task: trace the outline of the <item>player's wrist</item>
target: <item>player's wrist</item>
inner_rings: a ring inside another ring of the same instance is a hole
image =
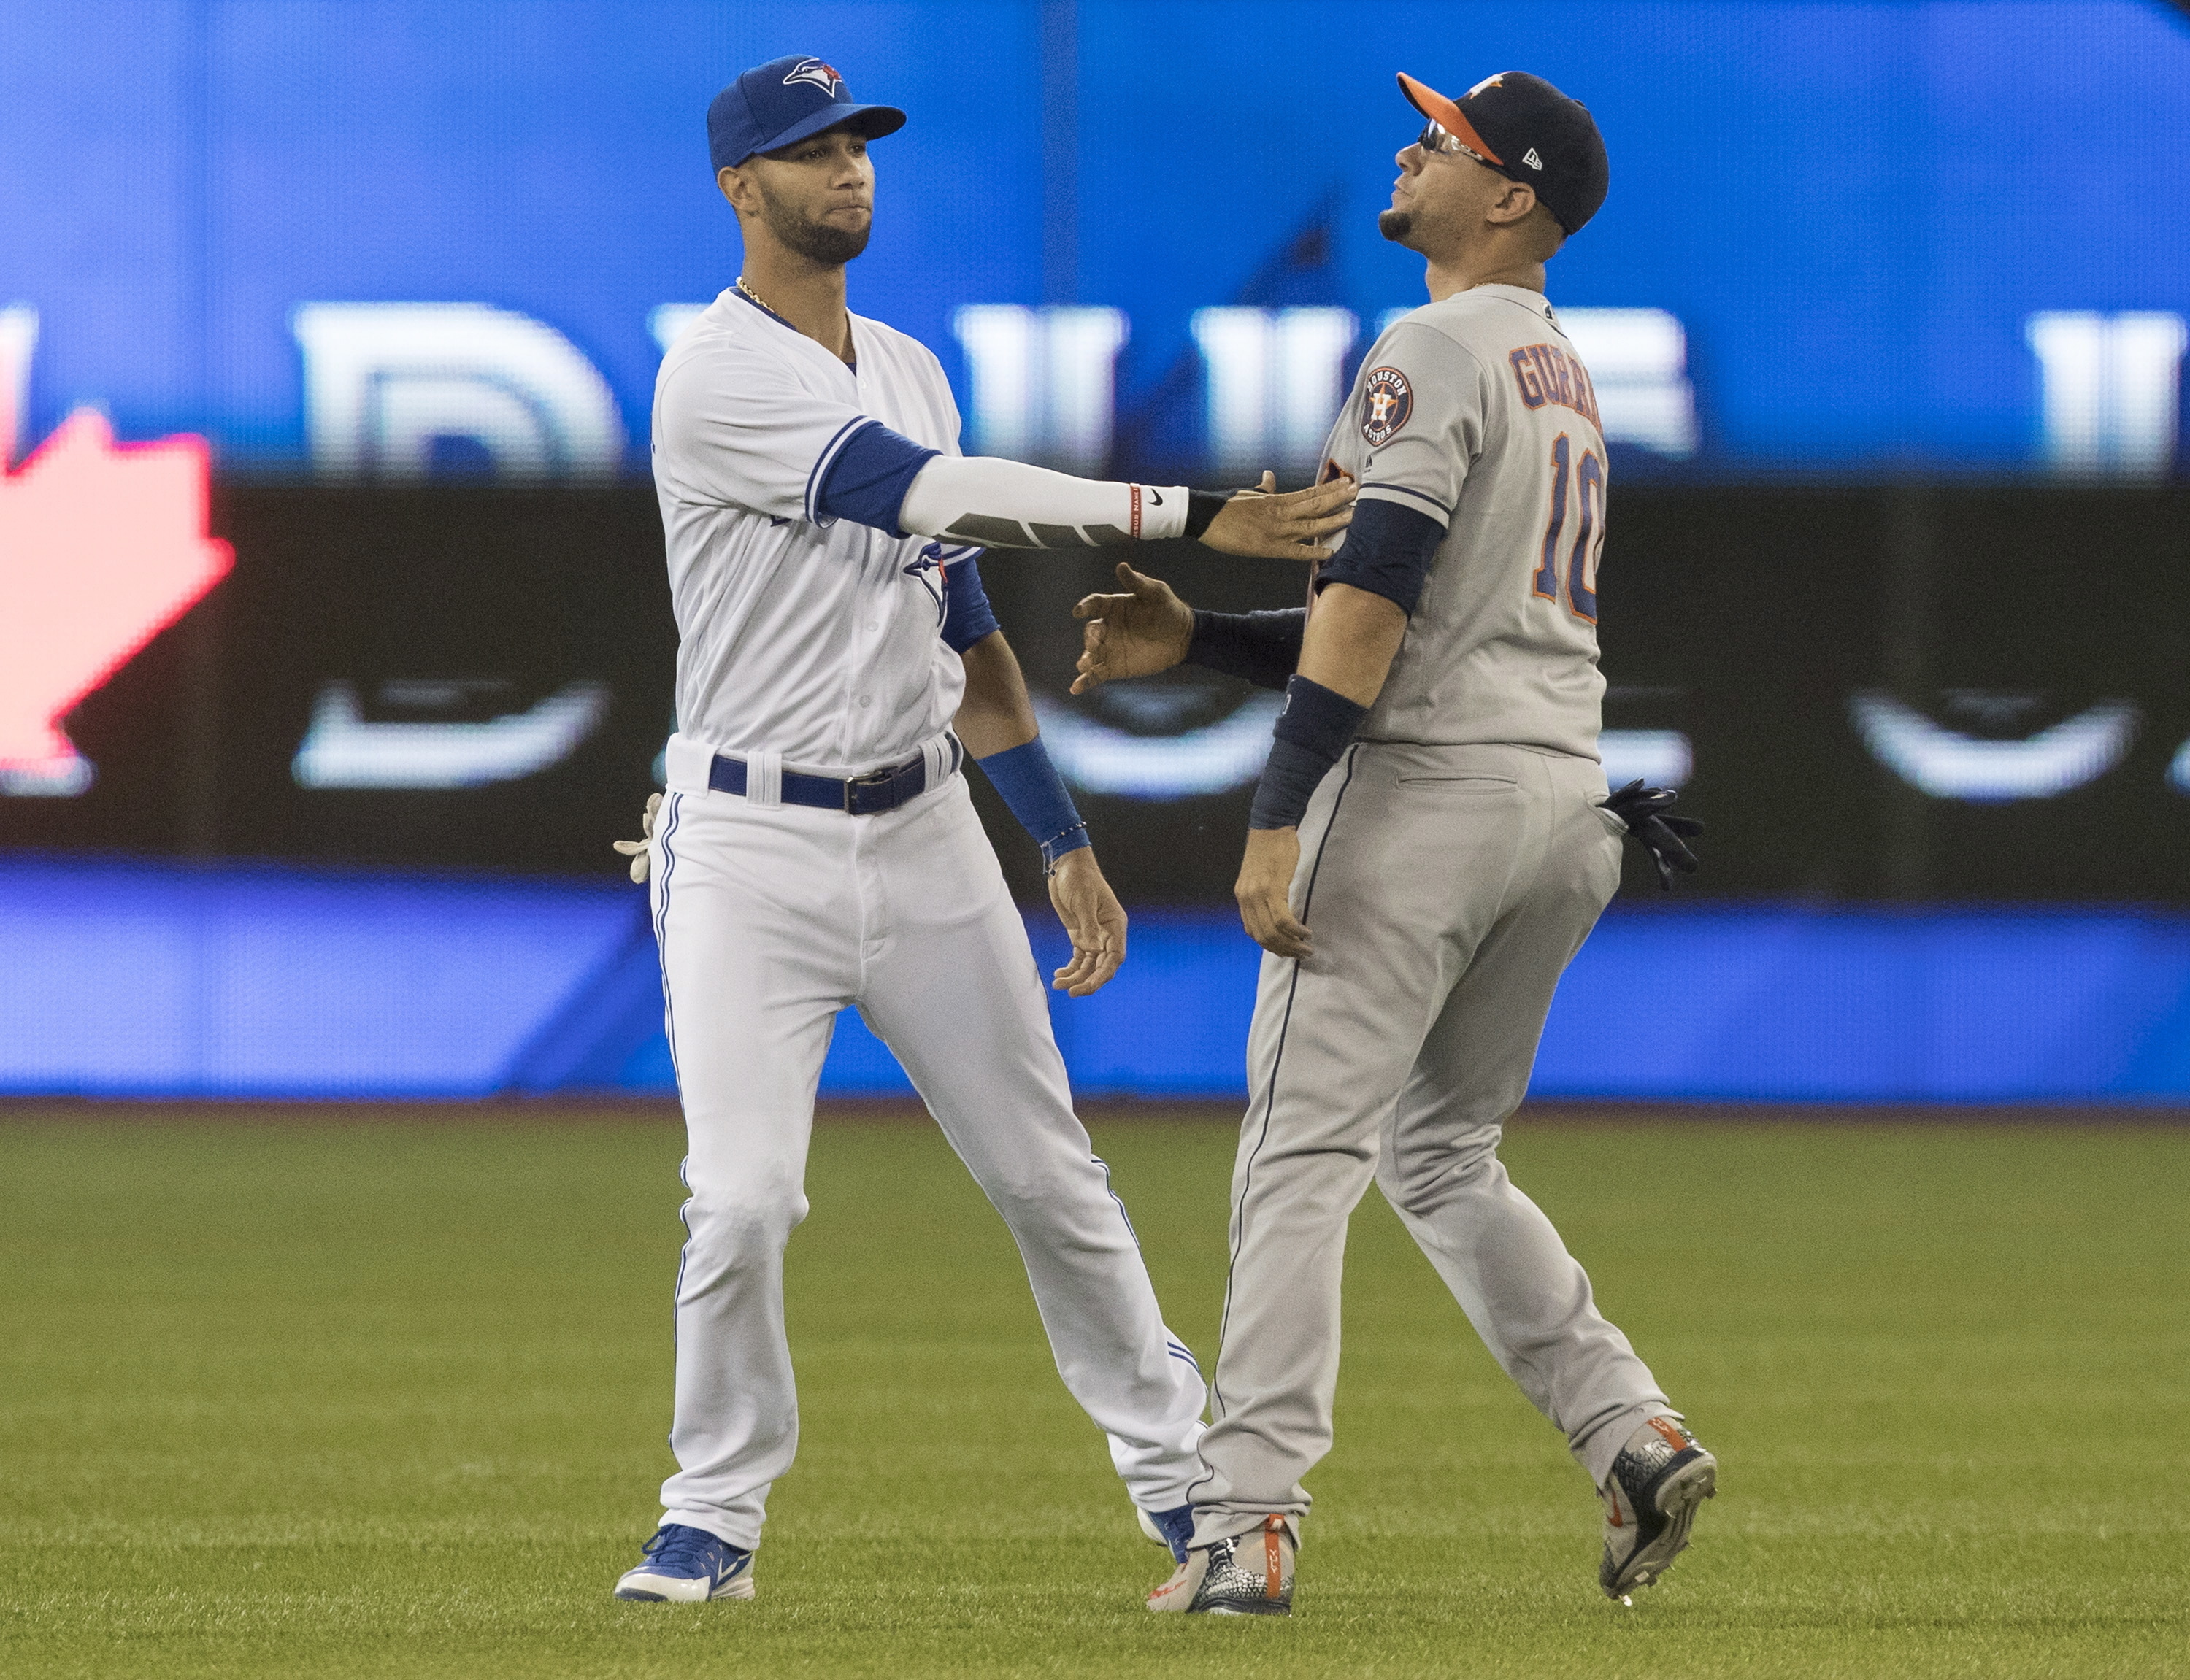
[[[1368,709],[1296,673],[1288,682],[1286,705],[1276,723],[1272,750],[1258,783],[1251,812],[1250,828],[1257,830],[1297,828],[1317,788],[1350,743]]]
[[[1189,524],[1193,516],[1192,493],[1187,486],[1148,487],[1135,484],[1129,486],[1132,512],[1130,535],[1142,541],[1175,539],[1189,534]]]
[[[1046,873],[1057,860],[1089,844],[1085,824],[1039,736],[1017,746],[975,759],[1007,806],[1041,849]]]
[[[1203,535],[1231,499],[1232,493],[1197,490],[1189,490],[1183,535],[1197,540]]]
[[[1086,825],[1083,820],[1040,845],[1045,877],[1053,877],[1081,868],[1095,867],[1095,860]]]

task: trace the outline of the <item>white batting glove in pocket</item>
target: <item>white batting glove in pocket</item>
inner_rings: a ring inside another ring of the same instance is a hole
[[[650,848],[658,812],[664,797],[658,792],[650,796],[644,811],[641,826],[644,837],[638,840],[619,840],[611,843],[614,850],[630,857],[629,875],[635,884],[646,884],[650,874]]]

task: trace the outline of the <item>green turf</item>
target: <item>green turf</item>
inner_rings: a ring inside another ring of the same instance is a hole
[[[623,1606],[607,1590],[651,1524],[665,1452],[678,1134],[656,1119],[513,1121],[436,1111],[368,1123],[132,1119],[99,1111],[0,1123],[0,1672],[10,1677],[1096,1675],[1843,1676],[2190,1676],[2189,1129],[1522,1123],[1506,1157],[1591,1269],[1604,1302],[1722,1458],[1722,1490],[1672,1579],[1622,1611],[1595,1593],[1596,1504],[1558,1440],[1506,1384],[1373,1192],[1353,1225],[1337,1450],[1314,1477],[1298,1614],[1288,1623],[1151,1618],[1138,1607],[1160,1556],[1135,1536],[1099,1440],[1058,1388],[1010,1244],[938,1138],[918,1124],[832,1124],[816,1134],[809,1220],[792,1242],[790,1319],[804,1400],[802,1462],[778,1487],[754,1604]],[[1206,1354],[1217,1306],[1230,1128],[1219,1123],[1098,1123],[1177,1328]]]

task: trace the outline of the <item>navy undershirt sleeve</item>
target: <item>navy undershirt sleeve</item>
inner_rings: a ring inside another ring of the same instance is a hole
[[[820,512],[830,518],[848,519],[900,538],[906,535],[897,523],[905,495],[921,467],[941,452],[919,444],[877,421],[869,421],[846,440],[830,465],[814,501]]]
[[[1386,500],[1364,498],[1357,501],[1345,541],[1335,557],[1323,564],[1316,581],[1317,590],[1340,582],[1389,599],[1410,617],[1418,602],[1438,548],[1446,535],[1446,528],[1429,514]]]
[[[940,633],[945,642],[961,655],[1001,627],[986,597],[975,557],[970,556],[950,563],[944,568],[945,613]]]
[[[1304,636],[1305,608],[1234,614],[1194,610],[1194,628],[1184,662],[1243,678],[1259,687],[1283,691],[1297,666]]]

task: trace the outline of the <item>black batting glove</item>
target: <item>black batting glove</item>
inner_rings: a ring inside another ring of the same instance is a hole
[[[1699,861],[1684,841],[1703,833],[1703,823],[1688,817],[1660,814],[1677,800],[1677,790],[1648,788],[1640,777],[1607,798],[1602,806],[1625,823],[1630,834],[1648,850],[1656,868],[1663,891],[1671,891],[1673,873],[1694,874]]]

